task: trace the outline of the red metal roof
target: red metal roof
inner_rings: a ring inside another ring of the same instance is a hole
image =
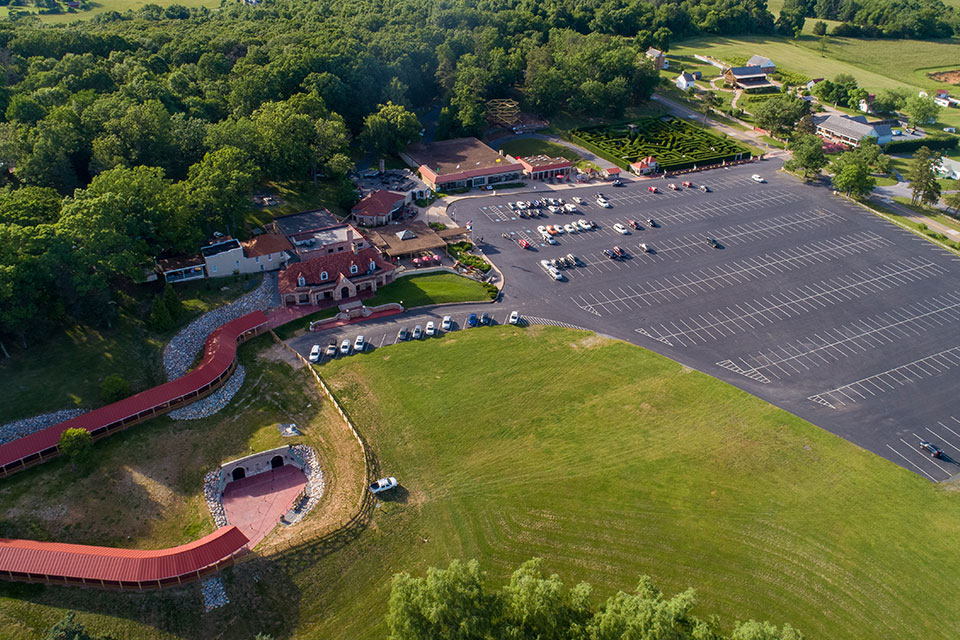
[[[192,371],[177,379],[142,392],[120,401],[103,407],[0,446],[0,467],[57,445],[61,434],[68,428],[82,428],[92,431],[169,402],[201,388],[215,380],[232,365],[236,354],[238,336],[267,323],[267,316],[261,311],[257,311],[225,324],[213,331],[206,341],[205,355],[201,363]]]
[[[376,248],[368,247],[357,252],[347,251],[330,254],[323,254],[309,260],[291,265],[286,270],[281,272],[278,279],[278,288],[281,294],[294,293],[299,289],[299,277],[303,276],[306,287],[335,285],[342,276],[348,279],[360,279],[396,270],[394,265],[384,259],[382,253]],[[356,274],[350,274],[350,265],[356,265],[359,270]],[[372,261],[376,266],[376,270],[372,272],[368,270]],[[328,275],[325,280],[320,277],[325,271]]]
[[[421,165],[418,170],[424,178],[429,180],[435,184],[440,184],[459,181],[482,176],[490,176],[505,173],[518,173],[522,171],[522,165],[518,163],[512,163],[504,162],[504,163],[485,168],[466,170],[449,174],[438,174],[427,165]]]
[[[176,547],[159,550],[138,550],[12,539],[0,539],[0,572],[13,572],[98,581],[148,582],[187,575],[215,564],[242,551],[249,540],[235,525],[220,529],[196,541]]]
[[[356,204],[350,211],[355,215],[368,216],[385,215],[390,213],[399,207],[405,199],[404,194],[393,192],[386,190],[378,190],[367,195]]]

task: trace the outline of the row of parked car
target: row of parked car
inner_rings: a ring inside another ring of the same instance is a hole
[[[344,339],[340,344],[339,349],[336,343],[332,343],[322,350],[320,344],[313,344],[308,359],[312,362],[318,362],[323,355],[330,359],[338,355],[345,356],[364,351],[367,343],[364,335],[358,335],[352,344],[349,339]],[[451,315],[444,315],[438,327],[433,321],[428,321],[425,326],[417,323],[412,332],[406,327],[400,327],[397,336],[397,342],[403,342],[411,339],[416,340],[437,335],[442,331],[454,331],[454,325]],[[493,319],[486,311],[481,314],[472,313],[468,316],[466,324],[468,328],[493,324]],[[520,321],[520,315],[518,311],[514,310],[507,319],[508,324],[517,325]]]

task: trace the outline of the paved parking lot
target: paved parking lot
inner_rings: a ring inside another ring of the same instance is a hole
[[[960,380],[960,315],[960,259],[822,189],[776,173],[776,161],[693,174],[690,180],[710,186],[710,194],[694,189],[668,190],[662,181],[637,182],[621,188],[590,186],[557,193],[569,202],[576,194],[588,201],[578,212],[522,220],[506,204],[519,196],[499,196],[458,202],[457,219],[474,221],[474,237],[484,236],[484,249],[505,274],[504,306],[629,340],[732,383],[927,478],[940,481],[960,472],[960,424],[960,402],[954,398],[953,385]],[[564,224],[580,217],[597,221],[599,229],[557,236],[557,246],[539,239],[538,225]],[[562,270],[564,280],[556,283],[541,270],[539,261],[573,253],[583,265]],[[945,457],[935,460],[918,449],[921,438],[943,448]],[[631,219],[644,227],[623,236],[612,228]],[[627,256],[613,261],[602,253],[617,244]],[[594,202],[594,193],[603,191],[613,208],[603,209]],[[763,174],[768,184],[753,183],[751,173]],[[534,244],[529,250],[519,247],[518,237]],[[650,183],[658,185],[660,194],[646,191]],[[711,247],[706,238],[716,238],[720,248]]]
[[[766,161],[691,175],[694,185],[707,184],[711,193],[693,189],[668,190],[663,180],[634,182],[623,188],[590,186],[544,194],[571,202],[575,195],[588,201],[577,212],[522,219],[508,204],[510,200],[535,198],[533,194],[472,198],[456,202],[456,220],[473,222],[475,237],[504,274],[506,284],[501,303],[426,309],[298,338],[292,344],[305,355],[314,342],[326,346],[363,333],[371,350],[395,344],[398,330],[452,315],[459,330],[470,313],[491,312],[496,323],[504,323],[511,310],[519,309],[528,322],[586,328],[639,344],[742,388],[935,482],[960,474],[960,405],[953,388],[960,378],[960,261],[957,257],[821,189],[776,173],[779,161]],[[537,226],[569,223],[579,218],[594,220],[599,228],[556,236],[556,246],[542,241]],[[557,283],[542,270],[539,262],[571,253],[579,259],[580,266],[561,270],[565,278]],[[923,439],[943,449],[944,455],[936,460],[918,448]],[[623,235],[612,228],[632,220],[642,227]],[[595,204],[595,193],[602,190],[613,207],[607,210]],[[602,251],[617,245],[626,255],[610,260]],[[749,175],[762,173],[769,183],[756,184]],[[656,183],[661,193],[649,193],[647,185]],[[521,249],[520,238],[532,244]]]

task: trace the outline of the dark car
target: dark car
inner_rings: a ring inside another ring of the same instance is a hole
[[[631,219],[629,221],[628,219],[628,224],[637,230],[642,230],[642,226],[635,220]]]
[[[480,318],[480,324],[483,325],[489,325],[490,323],[490,318],[488,314],[489,313],[483,312]]]
[[[609,249],[604,249],[602,252],[604,256],[605,256],[611,259],[615,259],[615,254]]]
[[[709,245],[714,248],[720,248],[720,244],[717,239],[712,237],[709,237],[706,239]]]
[[[934,458],[942,458],[943,452],[940,448],[927,441],[921,440],[919,446],[920,450],[930,454]]]
[[[613,181],[613,186],[616,187],[620,187],[624,185],[624,183],[619,179],[617,179]]]
[[[469,316],[467,321],[468,327],[476,327],[478,323],[478,317],[476,313],[471,313]]]
[[[648,225],[652,228],[654,228],[658,227],[658,225],[653,218],[649,218],[647,221]]]

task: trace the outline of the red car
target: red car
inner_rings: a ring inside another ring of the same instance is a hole
[[[623,250],[618,246],[614,246],[612,249],[615,255],[621,258],[624,254]]]
[[[687,188],[691,188],[694,186],[693,185],[691,181],[683,181],[682,184],[682,186]]]
[[[527,240],[523,239],[518,239],[518,243],[520,247],[526,249],[530,248],[530,244]]]
[[[659,193],[659,191],[657,187],[655,186],[649,186],[648,189],[649,192],[654,193]]]
[[[628,219],[628,224],[632,227],[637,230],[641,230],[642,229],[641,225],[635,220],[631,219],[629,221]]]

